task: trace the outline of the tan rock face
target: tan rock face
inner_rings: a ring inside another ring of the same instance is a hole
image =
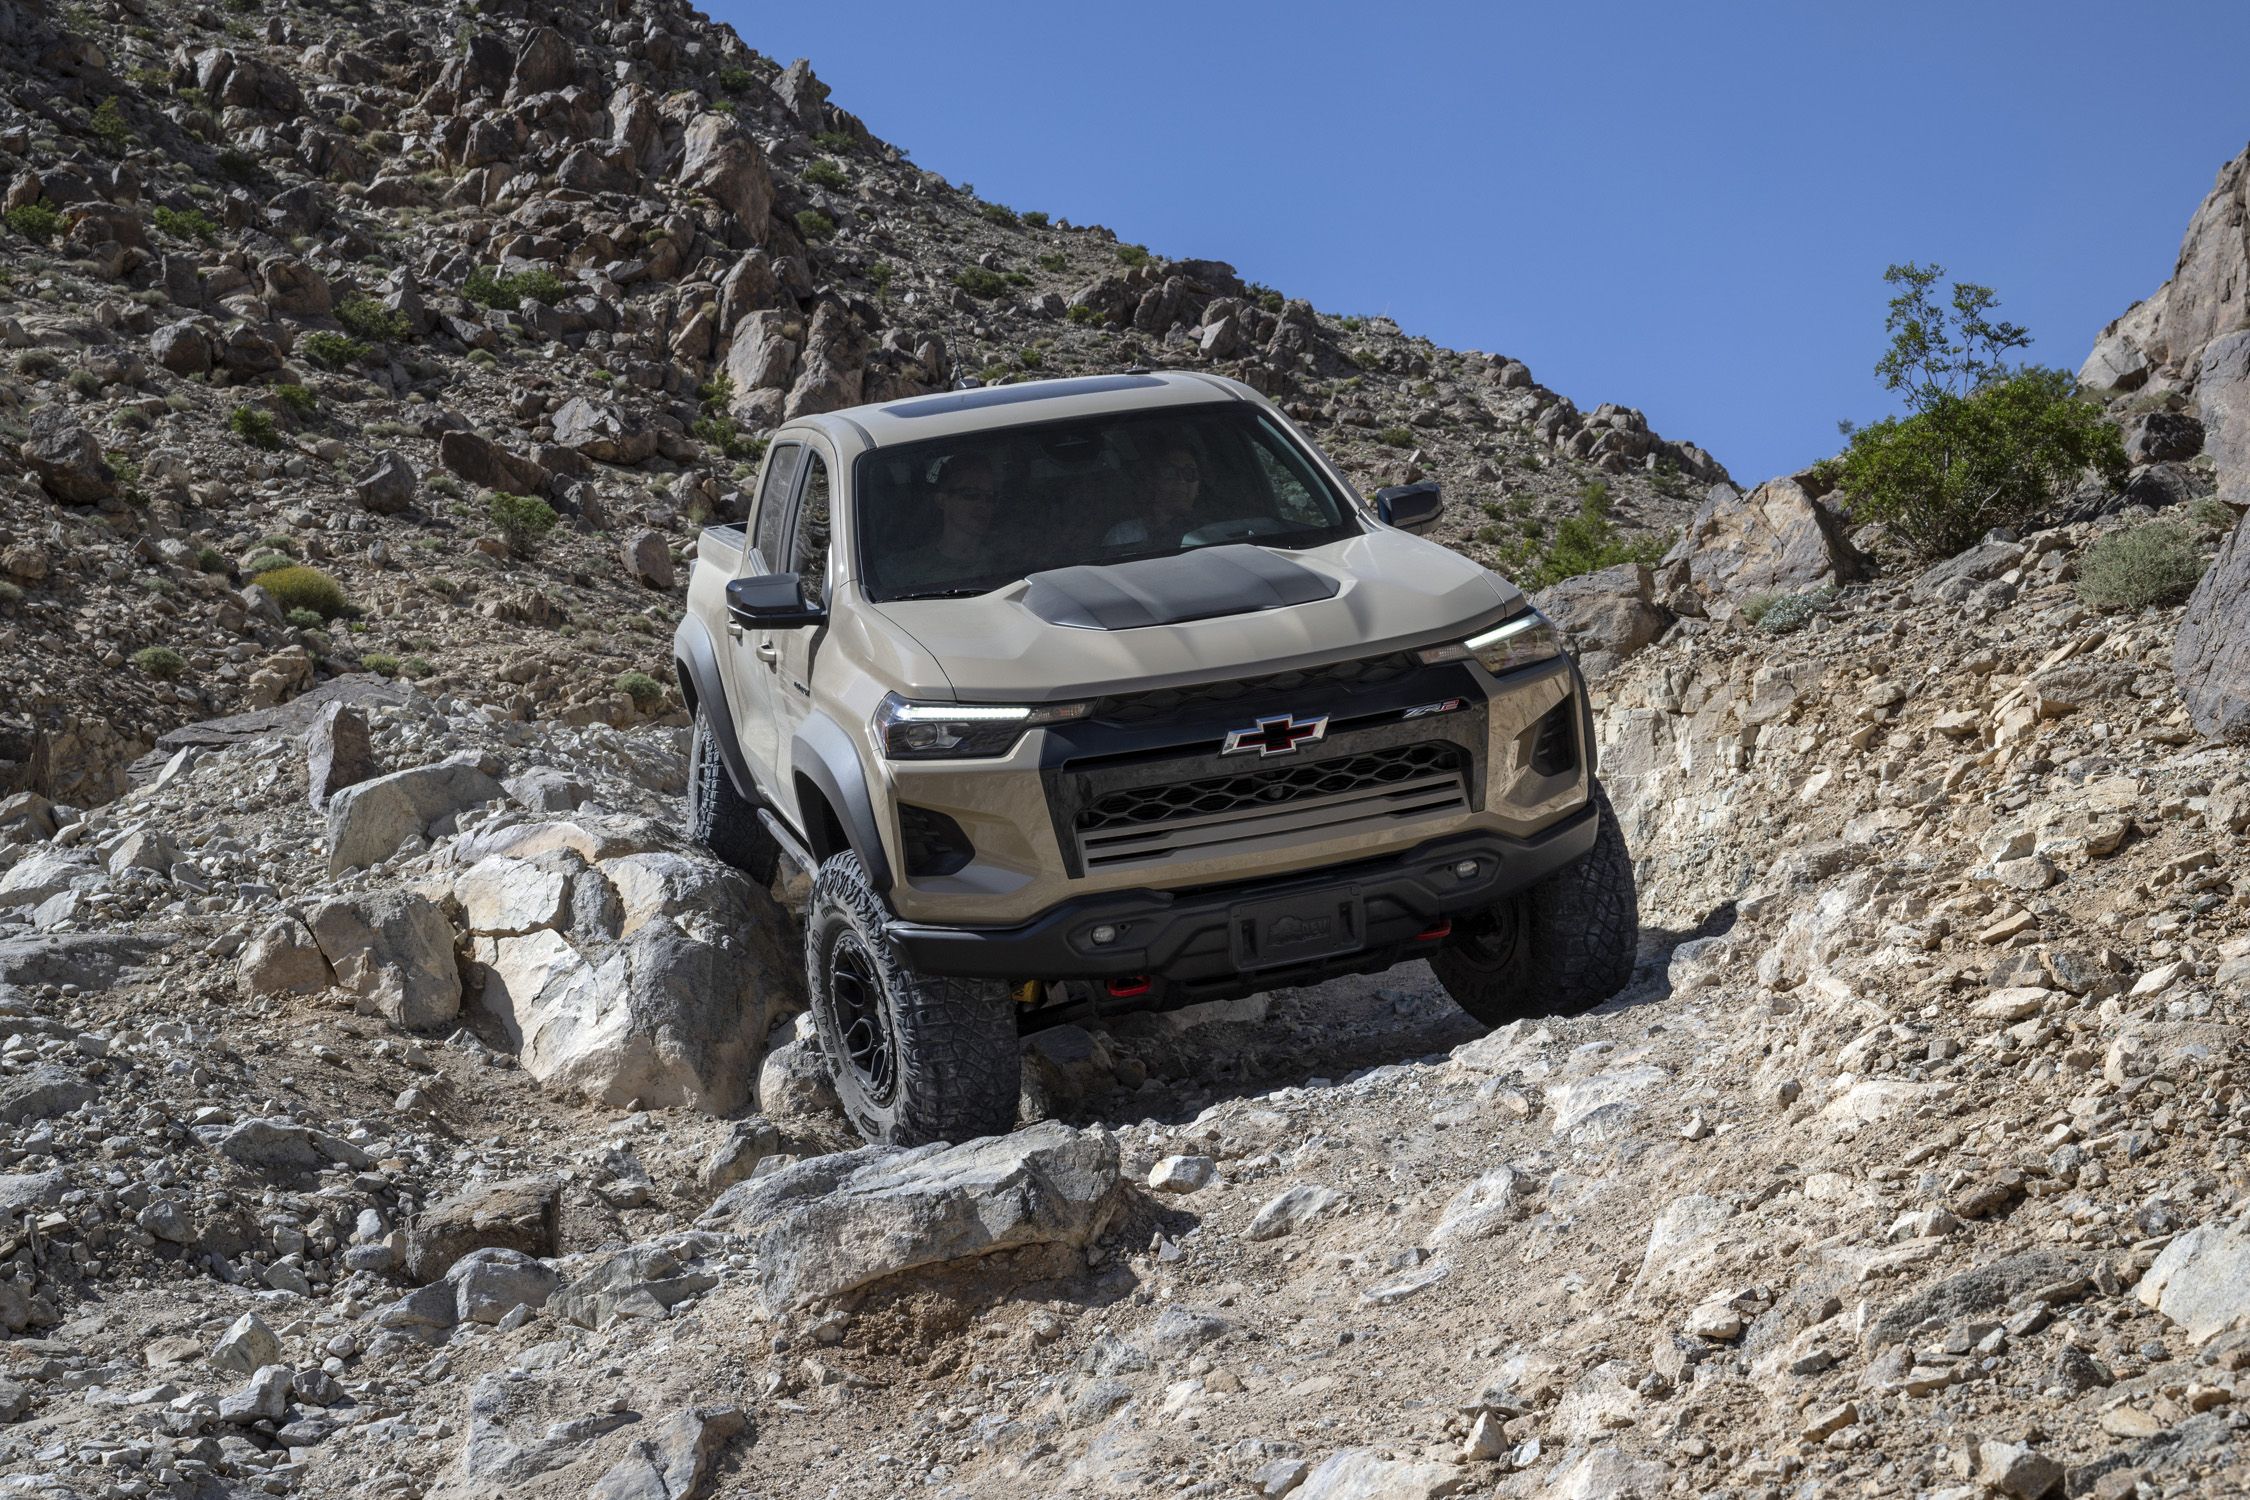
[[[2176,681],[2198,730],[2215,739],[2250,743],[2250,519],[2240,522],[2200,582],[2182,615],[2172,659]]]
[[[1865,563],[1843,534],[1840,520],[1794,479],[1770,480],[1743,496],[1730,485],[1716,486],[1666,561],[1687,563],[1691,584],[1714,618],[1730,618],[1748,598],[1763,594],[1795,594],[1838,585],[1862,576]]]
[[[730,116],[709,111],[694,118],[686,132],[680,177],[684,186],[708,195],[740,224],[754,242],[764,242],[774,191],[763,152],[747,132]]]
[[[461,983],[455,964],[453,929],[441,911],[427,899],[404,891],[378,891],[352,900],[332,899],[313,909],[307,924],[334,972],[339,986],[354,993],[364,1008],[409,1031],[431,1029],[451,1021],[460,1009]]]
[[[244,949],[237,967],[238,981],[245,995],[255,998],[317,993],[328,988],[333,981],[329,966],[311,932],[295,917],[284,917],[261,930]]]

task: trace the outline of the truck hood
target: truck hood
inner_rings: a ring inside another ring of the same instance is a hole
[[[1131,624],[1131,610],[1056,608],[1057,575],[1043,575],[976,598],[888,602],[868,607],[938,660],[958,700],[1032,702],[1074,700],[1124,688],[1159,688],[1304,667],[1454,639],[1525,607],[1521,591],[1477,563],[1432,542],[1387,527],[1309,550],[1260,549],[1282,586],[1247,590],[1238,608],[1213,613],[1208,602],[1175,623]],[[1119,569],[1073,569],[1062,587],[1066,599],[1093,601],[1105,593],[1097,575]],[[1280,575],[1297,569],[1310,576],[1292,581]]]

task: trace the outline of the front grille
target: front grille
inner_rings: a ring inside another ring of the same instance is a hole
[[[1469,752],[1457,743],[1428,742],[1370,750],[1330,759],[1166,784],[1128,787],[1103,794],[1080,811],[1075,821],[1082,866],[1087,872],[1153,862],[1245,852],[1263,844],[1333,837],[1399,821],[1469,810]]]
[[[1398,680],[1421,668],[1412,653],[1399,652],[1276,674],[1110,696],[1096,701],[1091,717],[1116,724],[1133,724],[1218,710],[1253,698],[1263,704],[1287,699],[1308,689],[1337,688],[1348,692],[1365,690]]]

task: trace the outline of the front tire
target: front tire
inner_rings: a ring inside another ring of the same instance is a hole
[[[1598,813],[1598,835],[1590,853],[1536,884],[1459,923],[1449,944],[1430,959],[1432,969],[1458,1004],[1481,1023],[1495,1027],[1520,1018],[1580,1014],[1612,996],[1630,981],[1638,943],[1637,891],[1631,859],[1605,790],[1596,782],[1591,799]]]
[[[704,706],[697,705],[690,747],[687,828],[690,839],[763,886],[772,883],[778,860],[778,846],[758,818],[757,804],[736,789],[723,761],[716,733],[709,726]]]
[[[869,1141],[910,1146],[1005,1133],[1015,1125],[1021,1084],[1021,1060],[1016,1018],[1008,987],[1000,980],[923,976],[909,969],[885,933],[885,912],[856,854],[844,852],[825,860],[815,878],[806,919],[807,979],[814,1022],[845,1114]]]

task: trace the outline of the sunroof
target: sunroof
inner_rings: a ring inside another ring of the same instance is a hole
[[[995,386],[911,399],[879,408],[884,414],[902,418],[949,414],[1006,405],[1159,386],[1165,382],[1149,375],[1113,374],[1007,386]]]

